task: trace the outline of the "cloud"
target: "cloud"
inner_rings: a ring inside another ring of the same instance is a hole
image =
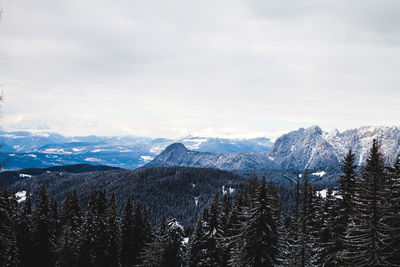
[[[186,1],[61,1],[42,0],[34,3],[27,0],[3,2],[3,16],[0,22],[0,79],[7,101],[2,108],[3,118],[23,116],[31,121],[18,124],[9,120],[2,120],[3,127],[14,129],[29,125],[69,134],[135,134],[173,137],[189,134],[225,135],[266,134],[316,124],[330,128],[356,127],[365,124],[400,124],[400,111],[396,100],[400,98],[398,70],[400,66],[400,17],[400,4],[396,1],[322,1],[313,0],[291,1],[220,1],[216,2]]]

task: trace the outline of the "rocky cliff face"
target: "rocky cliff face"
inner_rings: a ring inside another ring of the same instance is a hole
[[[255,170],[264,169],[287,170],[301,170],[308,169],[312,170],[332,168],[337,168],[345,154],[351,148],[356,155],[356,162],[360,165],[364,164],[373,140],[377,138],[380,142],[382,151],[388,164],[392,163],[400,151],[400,129],[397,127],[363,127],[356,129],[347,130],[341,133],[337,129],[326,133],[319,126],[314,126],[306,129],[302,128],[284,135],[277,139],[269,153],[208,153],[188,150],[183,144],[176,143],[171,145],[167,148],[145,167],[156,166],[173,166],[206,167],[230,170]]]

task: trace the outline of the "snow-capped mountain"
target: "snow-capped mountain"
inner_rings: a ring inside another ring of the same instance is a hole
[[[378,139],[381,145],[381,149],[386,158],[386,163],[391,164],[400,151],[400,129],[397,127],[362,127],[357,129],[347,130],[341,133],[337,129],[326,133],[319,126],[314,126],[306,129],[302,128],[283,135],[277,139],[272,148],[268,153],[244,153],[240,152],[232,153],[216,153],[193,151],[189,150],[182,144],[174,144],[168,147],[152,161],[144,166],[146,167],[155,166],[172,166],[205,167],[216,168],[228,170],[257,170],[261,169],[272,170],[302,170],[306,169],[320,171],[316,173],[324,173],[321,177],[325,175],[324,170],[338,168],[343,157],[351,148],[356,155],[356,160],[359,165],[364,164],[371,146],[373,139]]]
[[[34,133],[21,131],[15,132],[10,132],[0,131],[0,144],[2,144],[0,158],[1,162],[6,161],[4,165],[6,169],[17,169],[33,167],[48,167],[56,165],[61,165],[85,163],[98,164],[120,167],[130,169],[134,169],[142,166],[151,160],[169,145],[175,142],[181,142],[191,150],[213,152],[217,153],[236,152],[267,152],[273,144],[268,138],[242,139],[233,139],[213,138],[195,137],[191,136],[175,140],[162,138],[155,138],[128,136],[124,137],[101,137],[97,136],[75,137],[65,137],[61,135],[52,133]]]
[[[226,170],[253,170],[260,169],[264,166],[269,165],[270,161],[268,158],[266,153],[260,152],[242,152],[220,153],[202,152],[189,150],[181,143],[174,143],[169,146],[161,153],[150,162],[143,167],[159,167],[176,166],[199,167],[216,168]]]
[[[341,133],[337,130],[326,132],[322,131],[317,125],[306,129],[302,128],[296,131],[293,131],[278,138],[268,155],[274,158],[276,167],[282,169],[315,169],[338,165],[349,149],[352,149],[356,156],[356,163],[360,165],[364,164],[374,139],[379,140],[381,147],[381,152],[385,155],[387,164],[391,164],[400,151],[400,129],[397,127],[363,127],[356,129],[347,130]]]

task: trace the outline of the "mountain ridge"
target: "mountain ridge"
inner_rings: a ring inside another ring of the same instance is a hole
[[[275,170],[296,170],[338,168],[344,155],[351,149],[356,155],[356,162],[360,165],[364,164],[373,139],[380,140],[382,152],[385,156],[386,163],[390,165],[395,159],[400,152],[400,131],[399,127],[377,127],[367,126],[340,132],[336,129],[331,131],[324,131],[318,126],[313,126],[308,128],[301,128],[283,135],[277,139],[268,153],[226,153],[222,154],[214,153],[206,153],[188,150],[183,144],[174,144],[162,152],[143,167],[168,166],[206,167],[230,170],[256,170],[260,169]],[[175,150],[179,146],[179,151]]]

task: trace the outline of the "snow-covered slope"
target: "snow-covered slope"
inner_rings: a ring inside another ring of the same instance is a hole
[[[162,167],[171,166],[202,167],[214,168],[228,170],[242,170],[261,169],[266,167],[271,164],[271,160],[268,158],[266,153],[260,152],[245,152],[223,153],[202,152],[189,150],[181,143],[174,143],[169,146],[149,163],[144,166],[145,167],[164,166]]]
[[[373,140],[375,139],[379,140],[382,153],[385,155],[387,164],[392,164],[396,156],[400,151],[400,129],[397,127],[363,127],[356,129],[347,130],[341,133],[337,130],[326,132],[322,131],[317,125],[306,129],[301,128],[284,135],[277,139],[273,147],[269,153],[269,156],[275,158],[276,167],[282,169],[315,169],[338,165],[349,149],[352,149],[356,156],[356,163],[360,165],[364,164]]]
[[[341,133],[337,129],[326,133],[319,126],[314,126],[306,129],[302,128],[284,135],[277,139],[269,153],[245,153],[241,152],[231,153],[215,153],[194,151],[187,149],[182,143],[176,143],[168,147],[152,161],[144,167],[157,166],[173,166],[206,167],[230,170],[255,170],[260,169],[283,170],[302,170],[306,169],[320,171],[317,173],[324,173],[323,170],[338,168],[343,157],[351,148],[356,155],[356,163],[360,164],[364,164],[371,146],[373,139],[378,139],[381,145],[381,149],[386,158],[387,163],[391,164],[400,150],[400,129],[397,127],[362,127],[357,129],[347,130]]]

